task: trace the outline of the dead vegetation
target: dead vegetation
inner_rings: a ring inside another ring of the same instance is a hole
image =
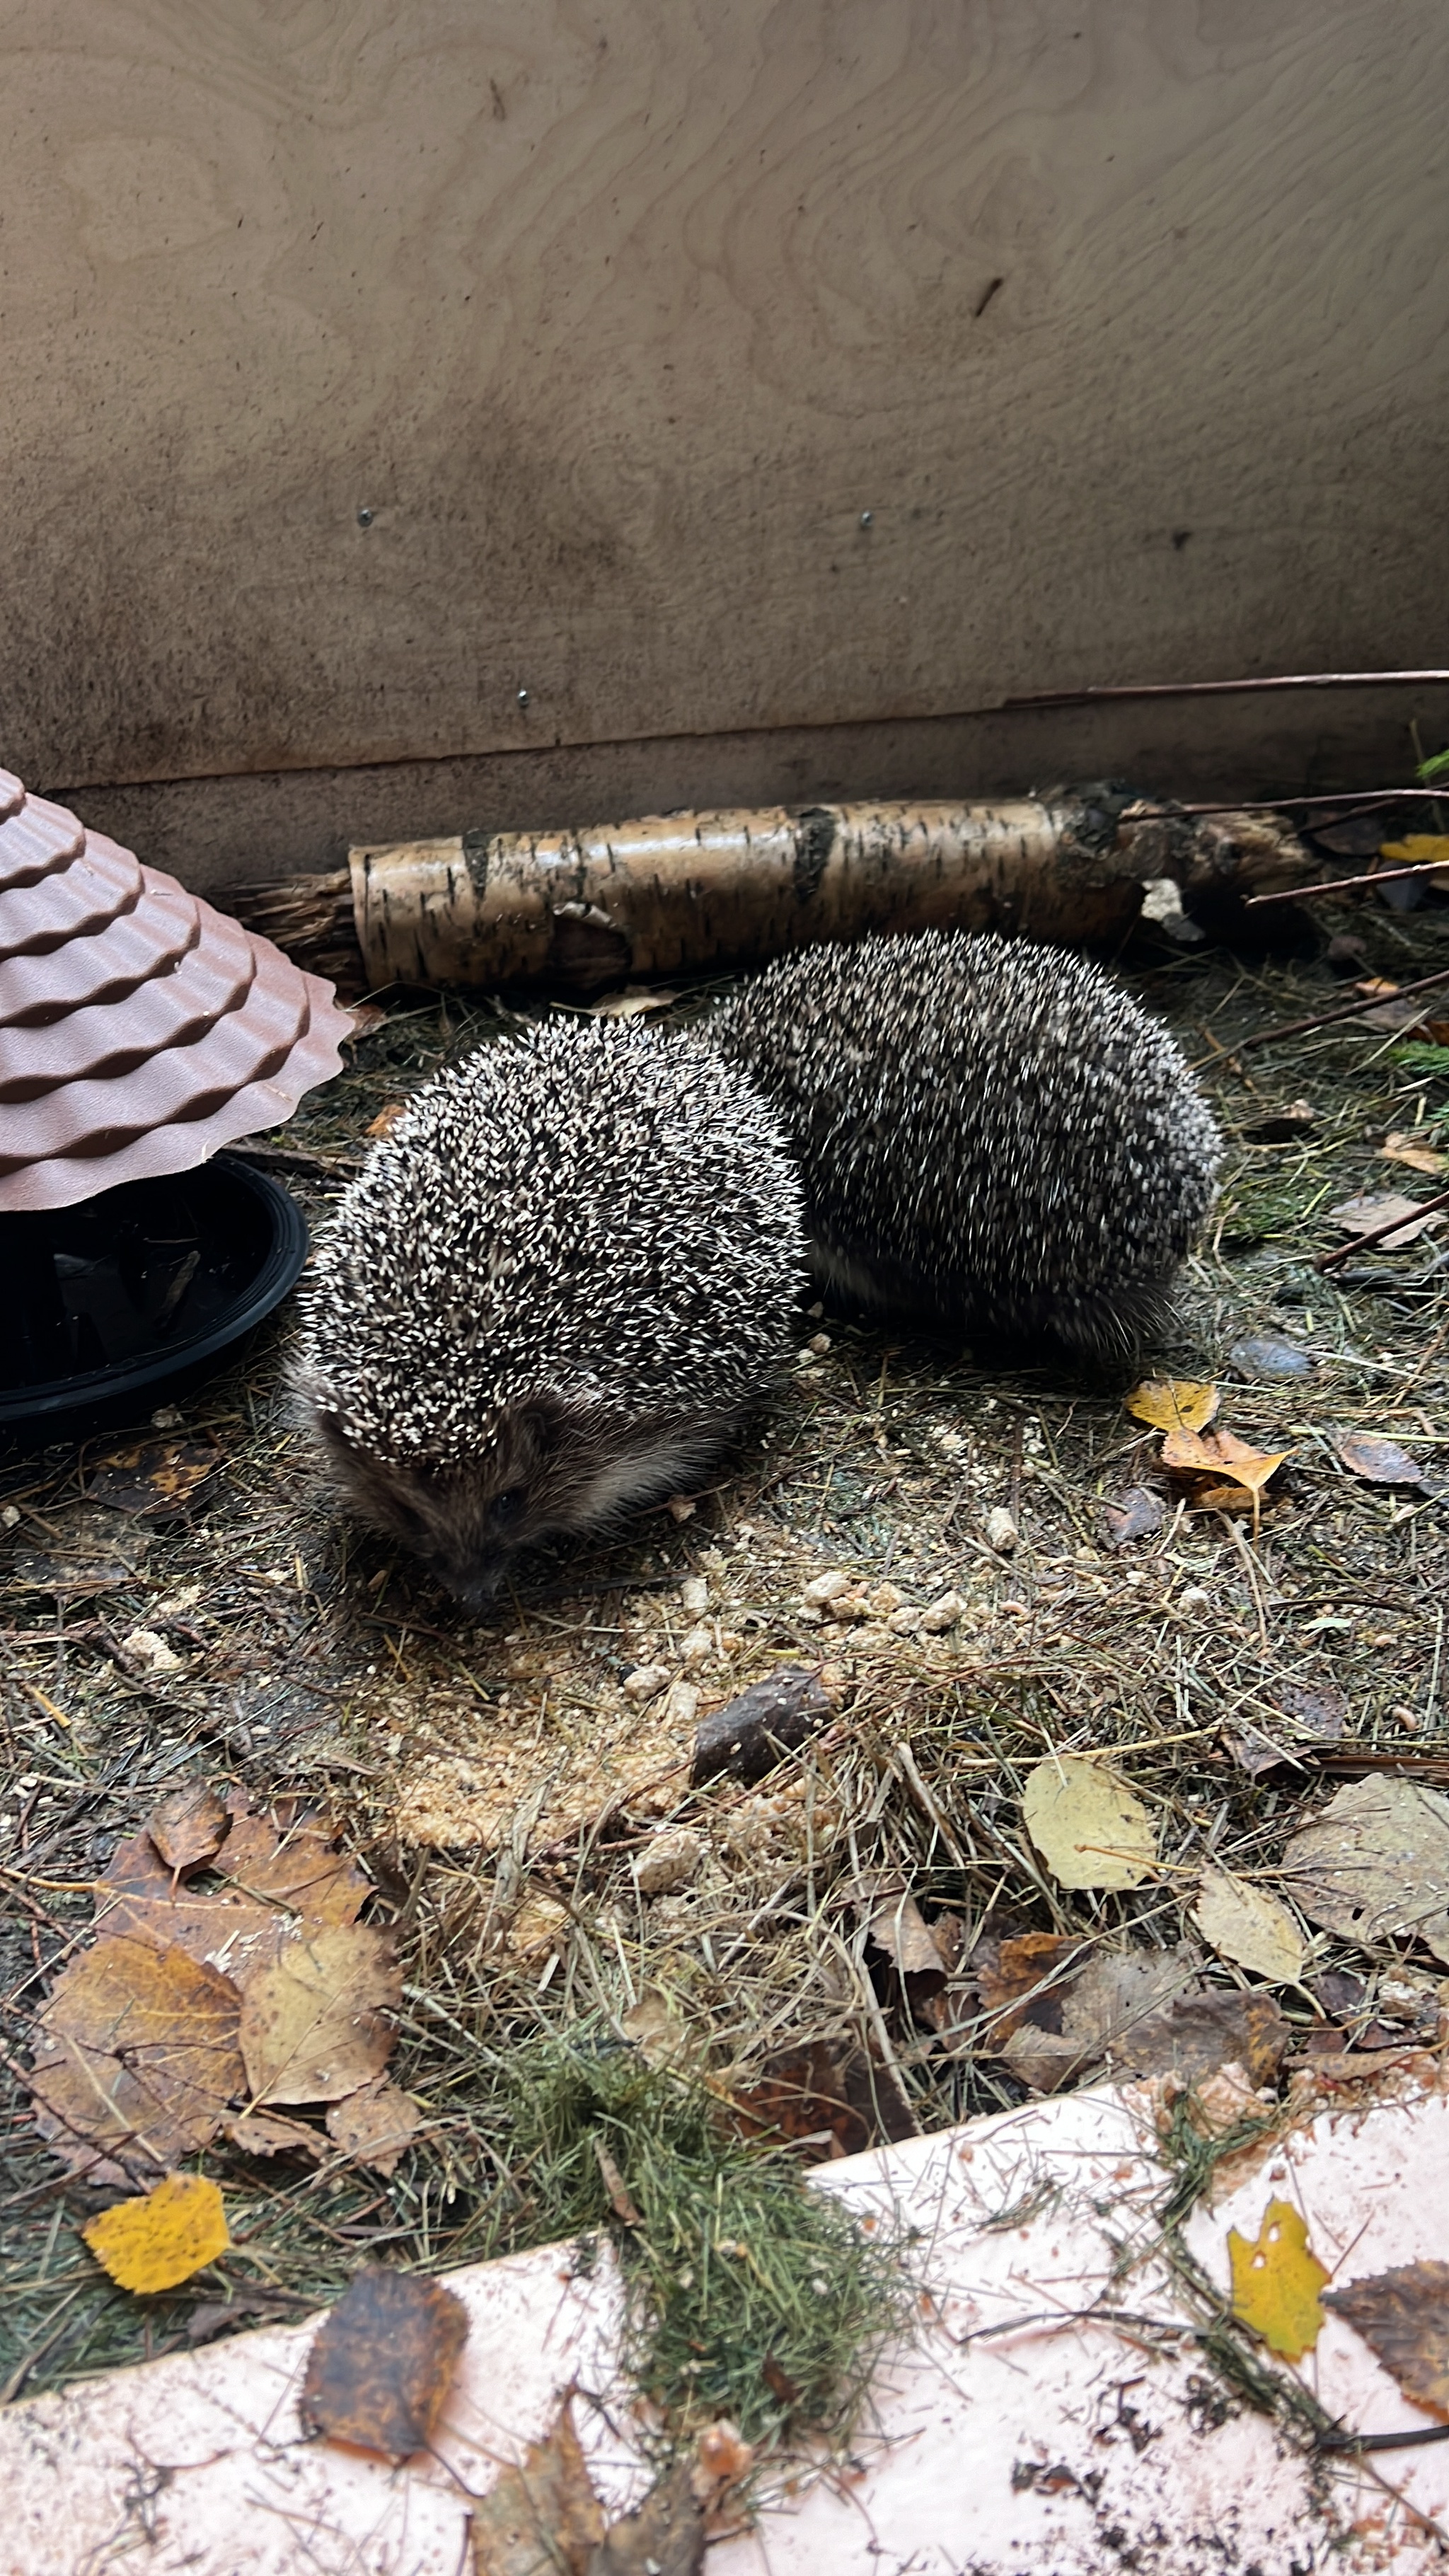
[[[606,1546],[536,1562],[507,1612],[481,1628],[323,1502],[279,1391],[286,1323],[145,1437],[11,1461],[4,1474],[4,1827],[0,1830],[6,2123],[0,2382],[12,2396],[336,2296],[363,2260],[440,2270],[585,2223],[634,2233],[596,2154],[562,2194],[519,2071],[547,2049],[572,2084],[706,2087],[741,2129],[830,2155],[1016,2102],[1031,2083],[1079,2082],[1104,2066],[1246,2063],[1254,2116],[1293,2085],[1340,2083],[1438,2035],[1444,1955],[1407,1919],[1328,1920],[1287,1848],[1342,1786],[1384,1773],[1433,1797],[1449,1784],[1443,1672],[1447,1229],[1315,1267],[1346,1239],[1330,1210],[1388,1190],[1428,1200],[1449,1141],[1449,1046],[1339,1022],[1236,1056],[1244,1037],[1341,1002],[1331,965],[1164,952],[1134,979],[1198,1058],[1233,1142],[1232,1169],[1163,1373],[1219,1389],[1213,1431],[1282,1464],[1254,1493],[1164,1460],[1164,1435],[1106,1390],[819,1314],[807,1319],[780,1415],[714,1490],[634,1522]],[[39,2139],[27,2078],[46,1994],[91,1937],[96,1880],[164,1796],[191,1782],[317,1811],[365,1864],[403,1968],[390,2075],[422,2115],[389,2176],[315,2121],[314,2151],[213,2143],[202,2159],[226,2197],[231,2248],[186,2286],[139,2301],[104,2277],[79,2236],[99,2200]],[[451,1002],[395,1010],[277,1142],[313,1217],[389,1105],[498,1018]],[[1087,1754],[1149,1821],[1137,1866],[1114,1886],[1062,1883],[1025,1821],[1032,1775]],[[783,1664],[818,1674],[826,1705],[808,1738],[762,1779],[690,1778],[698,1722]],[[1353,968],[1406,982],[1449,962],[1449,914],[1344,907],[1323,925],[1365,943]],[[1224,1887],[1271,1901],[1299,1946],[1237,1964],[1211,1930]],[[1387,1482],[1354,1466],[1352,1440],[1394,1443],[1408,1464]],[[626,2200],[644,2186],[605,2141]]]

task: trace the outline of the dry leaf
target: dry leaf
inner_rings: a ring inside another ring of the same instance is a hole
[[[602,2543],[588,2564],[587,2576],[699,2576],[704,2564],[705,2534],[703,2510],[695,2492],[693,2471],[688,2460],[680,2460],[662,2474],[639,2508],[610,2525]]]
[[[326,2113],[327,2136],[355,2162],[369,2167],[386,2177],[392,2174],[405,2147],[410,2144],[422,2126],[422,2112],[412,2097],[385,2078],[367,2085],[343,2100],[333,2102]]]
[[[1227,1431],[1199,1434],[1181,1431],[1168,1433],[1161,1452],[1162,1463],[1174,1469],[1232,1479],[1229,1485],[1215,1484],[1197,1496],[1198,1505],[1214,1508],[1241,1508],[1234,1486],[1250,1495],[1255,1534],[1259,1523],[1262,1490],[1291,1452],[1259,1453]]]
[[[1191,1432],[1203,1430],[1213,1419],[1219,1404],[1219,1390],[1214,1384],[1173,1380],[1150,1380],[1140,1383],[1124,1400],[1126,1409],[1138,1419],[1164,1431],[1182,1429]]]
[[[291,1920],[272,1906],[248,1899],[229,1888],[204,1893],[177,1887],[148,1834],[145,1830],[117,1845],[96,1889],[96,1924],[110,1937],[139,1939],[158,1950],[177,1945],[193,1958],[212,1965],[241,1987],[257,1967],[273,1962],[296,1929]]]
[[[1370,1233],[1398,1218],[1405,1220],[1383,1237],[1372,1249],[1392,1252],[1409,1246],[1439,1221],[1434,1215],[1420,1216],[1420,1202],[1394,1193],[1360,1195],[1328,1212],[1345,1232],[1355,1236]]]
[[[174,1792],[154,1809],[146,1822],[146,1831],[168,1870],[176,1875],[215,1857],[231,1827],[232,1817],[218,1794],[205,1783],[194,1782]]]
[[[1366,1433],[1344,1432],[1333,1434],[1335,1451],[1343,1465],[1364,1481],[1393,1486],[1420,1486],[1424,1481],[1424,1469],[1401,1446],[1389,1438]]]
[[[1135,1485],[1126,1490],[1115,1504],[1104,1505],[1107,1544],[1115,1550],[1140,1537],[1151,1535],[1161,1528],[1167,1515],[1163,1498],[1146,1486]]]
[[[87,1492],[87,1502],[152,1519],[179,1518],[191,1510],[202,1488],[220,1463],[218,1450],[209,1445],[181,1442],[147,1442],[128,1447],[103,1460]]]
[[[1320,2291],[1331,2276],[1310,2249],[1305,2221],[1293,2205],[1276,2198],[1269,2202],[1256,2240],[1247,2240],[1236,2230],[1229,2230],[1228,2245],[1232,2275],[1232,2313],[1258,2333],[1271,2350],[1292,2362],[1315,2345],[1323,2323]]]
[[[325,2320],[311,2346],[299,2410],[308,2429],[395,2460],[405,2459],[429,2444],[468,2332],[468,2315],[460,2299],[437,2282],[369,2266],[356,2275],[340,2303]]]
[[[998,2046],[1023,2022],[1032,2004],[1060,1991],[1065,1981],[1058,1973],[1068,1962],[1079,1957],[1085,1945],[1081,1936],[1032,1933],[1002,1939],[994,1957],[984,1959],[976,1973],[976,1988],[982,2013],[990,2017],[982,2045]]]
[[[922,1917],[913,1897],[904,1891],[892,1897],[872,1914],[868,1927],[869,1938],[890,1957],[903,1980],[925,1978],[938,1985],[946,1980],[947,1964],[934,1933]]]
[[[735,2093],[732,2103],[737,2122],[744,2136],[775,2135],[793,2144],[811,2144],[817,2156],[837,2158],[862,2151],[872,2143],[872,2126],[848,2096],[846,2069],[837,2053],[823,2040],[806,2046],[776,2052],[767,2059],[760,2081]]]
[[[309,2125],[270,2111],[254,2111],[240,2114],[224,2123],[223,2133],[231,2143],[244,2151],[266,2158],[279,2153],[300,2153],[319,2161],[328,2154],[328,2141],[322,2133]]]
[[[273,1964],[250,1977],[241,2005],[240,2044],[254,2105],[336,2101],[352,2093],[382,2071],[394,2045],[394,2028],[384,2015],[401,2001],[401,1978],[388,1934],[372,1926],[354,1925],[303,1930]]]
[[[657,1988],[649,1987],[621,2017],[620,2028],[648,2065],[654,2068],[676,2065],[689,2047],[689,2034],[686,2024],[673,2009],[666,1995]]]
[[[364,1132],[368,1137],[379,1139],[387,1137],[404,1113],[408,1103],[401,1101],[395,1101],[386,1104],[367,1125]]]
[[[1417,1142],[1414,1132],[1391,1132],[1380,1150],[1380,1158],[1398,1162],[1427,1175],[1437,1175],[1449,1168],[1449,1156]]]
[[[1077,1755],[1065,1755],[1038,1763],[1027,1779],[1023,1804],[1024,1819],[1032,1841],[1062,1887],[1090,1889],[1125,1889],[1146,1880],[1156,1859],[1156,1836],[1148,1811],[1134,1793],[1101,1764]]]
[[[1301,1977],[1306,1945],[1286,1907],[1276,1897],[1223,1871],[1204,1871],[1191,1919],[1218,1955],[1273,1982],[1295,1982]]]
[[[102,2212],[81,2230],[86,2243],[113,2280],[132,2293],[147,2294],[175,2287],[223,2253],[231,2242],[219,2189],[206,2177],[169,2174],[146,2196],[122,2202]]]
[[[1030,2003],[998,2053],[1012,2072],[1039,2092],[1054,2091],[1109,2055],[1120,2068],[1136,2065],[1131,2046],[1135,2029],[1176,1997],[1195,1976],[1196,1962],[1181,1948],[1168,1952],[1137,1951],[1098,1953],[1070,1982],[1049,1990]]]
[[[1401,1777],[1374,1773],[1343,1785],[1316,1819],[1291,1839],[1283,1855],[1283,1871],[1295,1898],[1311,1921],[1364,1943],[1410,1935],[1426,1943],[1436,1957],[1449,1964],[1449,1798]]]
[[[604,2515],[592,2486],[572,2418],[571,2401],[566,2397],[552,2428],[542,2440],[530,2444],[520,2465],[505,2468],[486,2495],[475,2503],[471,2520],[474,2576],[586,2576],[605,2533]]]
[[[1413,2404],[1442,2417],[1449,2417],[1449,2262],[1424,2259],[1325,2293],[1323,2304],[1346,2320],[1370,2347]]]
[[[1169,2009],[1141,2023],[1123,2038],[1120,2063],[1141,2075],[1172,2075],[1183,2083],[1196,2086],[1230,2064],[1243,2068],[1251,2086],[1271,2082],[1276,2076],[1293,2033],[1272,1996],[1259,1991],[1215,1988],[1178,1997]]]
[[[93,2180],[125,2184],[148,2169],[168,2171],[214,2136],[246,2080],[237,2041],[241,1997],[232,1981],[174,1947],[160,1952],[139,1940],[107,1938],[79,1956],[61,1973],[39,2019],[39,2043],[29,2082],[38,2106],[37,2127],[59,2156]]]
[[[302,1814],[280,1836],[270,1819],[235,1809],[232,1829],[216,1865],[219,1874],[245,1895],[289,1909],[309,1925],[343,1926],[352,1924],[372,1890],[369,1880],[314,1816]]]

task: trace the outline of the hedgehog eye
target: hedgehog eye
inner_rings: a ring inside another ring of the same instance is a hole
[[[517,1519],[524,1501],[523,1487],[519,1486],[507,1490],[496,1497],[490,1507],[490,1520],[496,1528],[506,1528]]]

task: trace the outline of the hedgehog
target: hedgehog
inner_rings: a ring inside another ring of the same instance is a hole
[[[342,1198],[309,1273],[294,1388],[340,1498],[364,1519],[407,1545],[471,1609],[487,1608],[517,1550],[550,1534],[592,1530],[624,1508],[689,1488],[767,1400],[787,1351],[805,1271],[801,1183],[778,1120],[749,1079],[707,1044],[614,1021],[570,1018],[544,1023],[444,1070],[417,1094]]]
[[[1038,1346],[1098,1369],[1130,1363],[1170,1320],[1172,1280],[1211,1207],[1221,1143],[1213,1121],[1171,1037],[1096,965],[1072,954],[990,934],[934,931],[808,948],[777,961],[729,997],[708,1026],[710,1039],[778,1111],[800,1160],[814,1273],[826,1292],[926,1321]]]

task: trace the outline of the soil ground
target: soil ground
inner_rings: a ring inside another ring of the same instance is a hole
[[[1363,942],[1353,971],[1406,981],[1449,963],[1449,904],[1402,914],[1357,901],[1321,907],[1300,955],[1142,949],[1121,970],[1196,1059],[1231,1143],[1225,1189],[1160,1370],[1221,1387],[1220,1424],[1257,1449],[1289,1453],[1261,1512],[1197,1507],[1157,1462],[1161,1441],[1110,1389],[824,1313],[802,1318],[799,1355],[777,1418],[689,1510],[645,1513],[596,1548],[533,1560],[498,1617],[480,1626],[380,1541],[337,1521],[288,1410],[288,1314],[145,1438],[213,1458],[183,1514],[117,1508],[113,1439],[11,1460],[4,1470],[0,1982],[6,2074],[0,2225],[0,2389],[27,2392],[334,2295],[363,2257],[445,2268],[528,2238],[529,2177],[512,2169],[486,2070],[529,2034],[596,2016],[629,2033],[666,2030],[734,2096],[794,2066],[836,2146],[938,2125],[1021,2098],[1022,2086],[992,2055],[968,1964],[983,1932],[1038,1930],[1151,1949],[1193,1937],[1183,1912],[1206,1855],[1271,1887],[1287,1836],[1364,1754],[1449,1784],[1443,1532],[1449,1477],[1449,1229],[1318,1272],[1314,1259],[1347,1239],[1328,1212],[1363,1193],[1444,1186],[1383,1152],[1390,1135],[1449,1158],[1449,1046],[1341,1024],[1234,1055],[1247,1035],[1333,1008],[1349,992],[1324,950],[1334,932]],[[405,1999],[393,2072],[423,2106],[426,2128],[388,2181],[350,2162],[208,2153],[232,2214],[233,2252],[183,2290],[141,2302],[104,2280],[77,2232],[96,2204],[35,2138],[22,2070],[49,1979],[89,1931],[96,1871],[164,1794],[191,1777],[244,1785],[259,1803],[301,1792],[363,1857],[404,1948]],[[274,1142],[312,1161],[287,1177],[316,1225],[378,1114],[499,1024],[496,1011],[413,999],[353,1046],[351,1065]],[[1063,1891],[1022,1828],[1023,1780],[1046,1753],[1106,1747],[1156,1818],[1161,1863],[1145,1885],[1116,1894]],[[820,1670],[836,1713],[816,1740],[758,1784],[688,1785],[696,1720],[784,1662]],[[1360,1980],[1358,2038],[1402,2027],[1403,1977],[1432,2001],[1433,1960],[1317,1937],[1310,1980],[1278,1993],[1302,2052],[1325,2022],[1325,1970]],[[963,1964],[933,2022],[867,1937],[882,1887],[907,1889]],[[1346,1429],[1392,1437],[1420,1462],[1422,1482],[1389,1488],[1350,1474],[1334,1443]],[[1118,1544],[1108,1508],[1137,1487],[1159,1523]],[[852,1617],[806,1603],[806,1586],[833,1569],[851,1577]],[[1250,1141],[1266,1118],[1301,1100],[1313,1113],[1282,1142]],[[900,1621],[951,1593],[965,1606],[935,1633]],[[624,1684],[652,1664],[669,1680],[642,1703]],[[1015,1546],[990,1543],[990,1513],[1010,1513]]]

